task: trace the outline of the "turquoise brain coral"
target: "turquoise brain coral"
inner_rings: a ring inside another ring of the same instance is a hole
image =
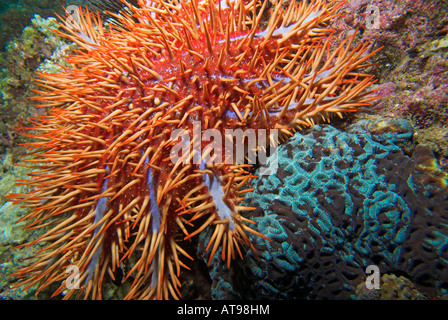
[[[430,149],[412,145],[413,129],[409,122],[402,120],[363,120],[351,126],[344,132],[330,126],[316,126],[306,134],[297,133],[291,140],[279,147],[279,168],[277,174],[263,177],[253,181],[254,191],[246,196],[248,205],[256,207],[252,217],[258,226],[257,230],[270,238],[271,242],[256,238],[252,239],[257,251],[248,253],[240,265],[227,272],[216,260],[211,269],[213,283],[212,296],[217,299],[230,298],[294,299],[299,298],[353,298],[357,285],[366,280],[365,269],[370,264],[378,265],[380,272],[404,274],[431,296],[445,294],[448,288],[448,230],[448,194],[446,190],[446,175],[434,166],[435,160]]]

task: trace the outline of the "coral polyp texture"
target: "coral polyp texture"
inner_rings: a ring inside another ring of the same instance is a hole
[[[31,212],[22,218],[31,230],[43,229],[43,235],[24,246],[45,243],[29,265],[17,271],[18,286],[38,288],[36,293],[53,284],[57,285],[54,295],[64,293],[64,297],[102,298],[102,284],[114,277],[118,268],[124,271],[123,280],[131,283],[126,299],[180,298],[180,272],[192,257],[182,246],[205,229],[212,228],[212,235],[207,247],[211,260],[219,249],[228,268],[232,260],[242,256],[246,248],[253,248],[248,233],[269,240],[253,228],[254,223],[243,215],[252,208],[241,205],[244,195],[251,190],[246,184],[254,177],[249,170],[252,164],[220,158],[219,147],[224,150],[224,141],[213,140],[215,148],[211,150],[209,141],[198,138],[209,129],[227,139],[227,130],[265,130],[271,139],[251,151],[257,153],[275,146],[274,132],[283,141],[296,130],[369,105],[373,77],[362,72],[371,54],[368,43],[352,46],[354,36],[343,40],[336,48],[332,48],[332,31],[327,26],[343,2],[319,0],[271,4],[267,1],[138,1],[138,6],[123,2],[125,8],[119,14],[109,13],[115,21],[106,28],[98,16],[84,10],[60,23],[65,31],[61,34],[79,45],[79,51],[67,59],[71,66],[56,74],[40,74],[38,81],[41,87],[34,99],[40,102],[39,107],[48,108],[49,115],[35,120],[28,136],[35,140],[26,145],[30,148],[28,165],[35,169],[23,184],[29,187],[30,193],[11,195],[12,200],[27,207]],[[67,286],[70,265],[79,269],[79,288]],[[243,143],[235,137],[231,142]]]
[[[372,120],[359,120],[344,132],[329,125],[316,126],[304,135],[300,133],[279,147],[279,174],[251,181],[254,191],[247,194],[246,204],[258,208],[247,215],[256,223],[256,229],[270,238],[270,242],[260,238],[252,240],[256,251],[250,251],[238,268],[227,271],[218,262],[211,266],[213,298],[221,299],[354,299],[360,286],[365,287],[367,276],[372,274],[366,267],[377,266],[380,276],[387,273],[406,276],[426,298],[440,298],[448,293],[448,209],[447,174],[441,170],[431,150],[420,145],[416,146],[412,143],[414,130],[410,122],[402,119]],[[386,290],[384,279],[380,283],[381,290]],[[407,155],[402,149],[408,149]]]

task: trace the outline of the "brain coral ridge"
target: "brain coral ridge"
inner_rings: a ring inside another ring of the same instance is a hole
[[[381,274],[390,273],[405,275],[423,292],[429,296],[443,295],[448,290],[448,230],[448,194],[446,190],[446,174],[437,169],[434,157],[430,150],[421,146],[412,146],[413,129],[409,122],[402,120],[363,120],[349,127],[345,133],[331,126],[316,126],[306,134],[297,133],[289,142],[279,147],[279,168],[277,174],[261,177],[251,183],[255,190],[246,196],[247,204],[257,208],[250,217],[257,223],[257,230],[273,240],[254,239],[255,252],[247,252],[248,257],[232,270],[226,271],[216,260],[211,271],[213,282],[212,296],[216,298],[297,299],[347,299],[354,298],[356,287],[366,280],[366,266],[373,264],[378,266]],[[409,155],[402,150],[411,147]]]

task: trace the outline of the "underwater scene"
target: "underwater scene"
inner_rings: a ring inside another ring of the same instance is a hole
[[[448,3],[444,0],[21,0],[0,2],[0,300],[122,299],[195,300],[448,300]]]

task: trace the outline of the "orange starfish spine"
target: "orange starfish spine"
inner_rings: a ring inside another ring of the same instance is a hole
[[[137,256],[137,262],[125,272],[124,279],[134,278],[127,299],[180,297],[180,269],[188,267],[180,258],[193,259],[176,241],[190,239],[210,226],[214,228],[206,248],[210,253],[209,264],[221,246],[221,257],[229,267],[232,260],[244,255],[239,245],[253,248],[247,233],[270,240],[249,226],[254,223],[240,214],[253,208],[239,205],[248,189],[244,187],[253,177],[247,170],[247,165],[205,163],[204,156],[210,150],[202,145],[177,163],[172,163],[170,151],[177,141],[169,136],[175,129],[194,130],[194,122],[200,120],[203,130],[213,129],[223,133],[229,128],[249,128],[278,130],[282,141],[300,128],[313,125],[320,120],[329,121],[332,116],[354,111],[371,101],[366,90],[373,81],[371,76],[359,72],[369,57],[367,44],[351,49],[354,36],[342,42],[334,51],[330,51],[331,30],[326,26],[343,2],[315,0],[298,4],[293,0],[285,9],[278,0],[273,7],[265,30],[260,30],[261,18],[267,6],[267,1],[189,2],[156,0],[151,7],[141,1],[139,9],[123,1],[131,12],[113,15],[117,25],[105,30],[99,17],[81,9],[78,24],[61,25],[69,39],[81,46],[81,51],[67,60],[74,66],[57,75],[42,75],[37,100],[45,107],[52,107],[50,115],[34,123],[41,133],[29,136],[39,140],[27,145],[34,150],[30,164],[44,163],[40,169],[30,175],[31,179],[23,183],[36,190],[27,195],[11,195],[18,204],[26,202],[31,211],[23,220],[30,220],[29,229],[47,228],[43,235],[28,245],[43,241],[52,242],[37,254],[37,261],[15,273],[28,288],[39,283],[38,293],[53,282],[63,282],[54,294],[65,293],[65,297],[102,298],[101,288],[106,272],[113,280],[115,271],[128,259]],[[74,264],[79,270],[81,289],[67,289],[65,269]],[[271,139],[255,151],[259,152],[277,144]],[[185,146],[194,149],[194,139]]]

